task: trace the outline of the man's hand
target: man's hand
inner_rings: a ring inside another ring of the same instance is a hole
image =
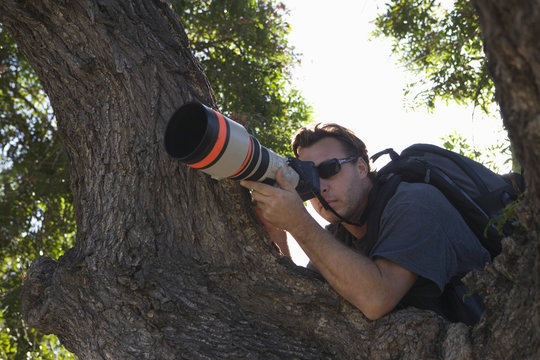
[[[287,240],[287,235],[285,231],[276,227],[270,223],[262,216],[260,207],[256,204],[254,204],[254,209],[257,216],[265,228],[269,236],[271,241],[275,243],[279,248],[282,255],[292,259],[291,257],[289,248]]]
[[[267,221],[274,226],[290,232],[305,218],[310,216],[305,208],[301,199],[297,193],[293,185],[286,181],[282,173],[282,169],[279,169],[276,174],[276,180],[280,188],[257,182],[243,180],[239,183],[245,187],[253,190],[252,196],[260,210],[260,212]]]

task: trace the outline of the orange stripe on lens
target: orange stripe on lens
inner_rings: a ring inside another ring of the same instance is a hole
[[[227,137],[227,130],[226,121],[221,114],[216,111],[212,109],[216,114],[218,118],[218,124],[219,128],[218,137],[214,146],[210,152],[205,158],[198,162],[193,164],[189,164],[189,166],[196,169],[205,167],[209,165],[218,158],[222,151]]]
[[[252,151],[252,141],[250,137],[249,141],[249,145],[248,152],[246,158],[240,168],[233,174],[228,177],[233,177],[237,175],[242,171],[244,170],[244,169],[247,165],[250,159]]]

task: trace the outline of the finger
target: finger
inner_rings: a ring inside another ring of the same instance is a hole
[[[260,205],[260,203],[264,203],[267,196],[255,190],[251,193],[253,199],[256,204]]]
[[[269,226],[274,226],[270,224],[264,215],[261,207],[257,205],[255,205],[254,208],[255,213],[257,214],[258,218],[264,226],[268,229]]]
[[[244,180],[240,180],[240,185],[246,188],[250,189],[252,188],[251,184],[253,183],[252,181]]]
[[[276,173],[276,180],[281,189],[292,191],[295,191],[295,189],[294,185],[287,181],[287,180],[283,174],[283,168],[279,168]]]
[[[255,192],[258,192],[264,195],[269,196],[272,194],[275,188],[269,185],[263,183],[252,181],[244,180],[240,180],[240,185],[246,188],[251,189]]]
[[[262,215],[260,205],[259,207],[258,203],[254,203],[253,206],[255,213],[258,215],[259,219]]]

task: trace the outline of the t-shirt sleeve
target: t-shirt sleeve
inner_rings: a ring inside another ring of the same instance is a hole
[[[392,261],[419,275],[419,279],[410,291],[410,295],[431,296],[439,296],[448,282],[455,276],[461,276],[474,269],[482,269],[485,263],[489,261],[489,253],[482,246],[474,234],[468,227],[459,213],[435,187],[425,184],[414,184],[402,183],[395,194],[387,204],[380,221],[379,238],[370,253],[371,258],[382,257]]]

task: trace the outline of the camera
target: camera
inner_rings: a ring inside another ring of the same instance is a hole
[[[190,102],[177,109],[170,119],[166,128],[164,139],[165,149],[170,156],[181,161],[190,167],[200,170],[218,180],[226,178],[234,180],[248,180],[262,182],[271,185],[275,184],[275,175],[278,168],[283,168],[283,174],[287,181],[294,185],[303,202],[319,195],[319,176],[313,162],[302,161],[292,157],[283,157],[261,145],[255,137],[249,134],[243,126],[228,118],[216,111],[200,103]]]

